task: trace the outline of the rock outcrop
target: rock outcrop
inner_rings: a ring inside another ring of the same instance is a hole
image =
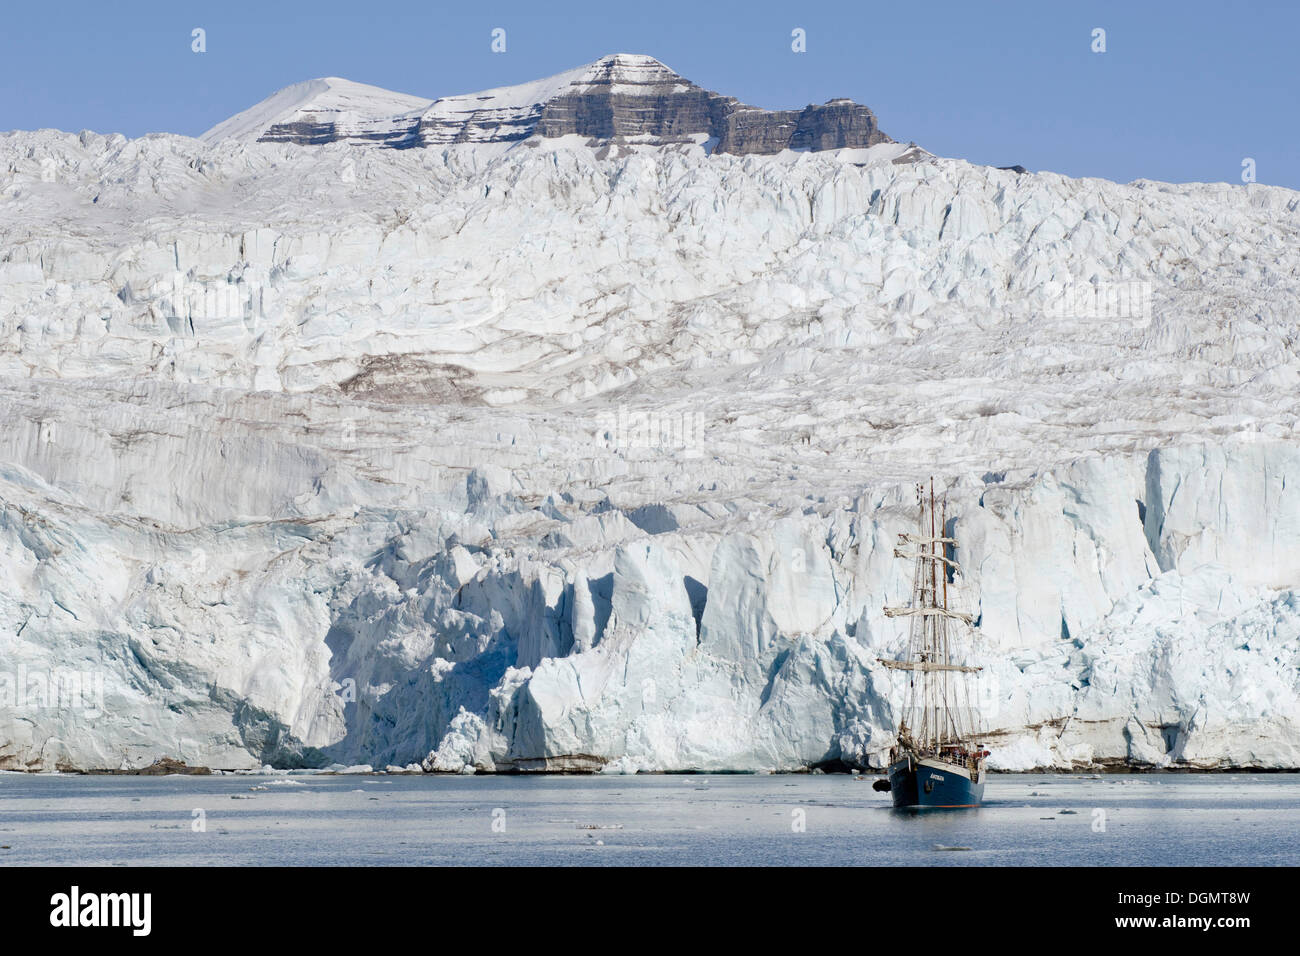
[[[834,99],[823,105],[810,105],[801,110],[769,111],[737,106],[725,112],[725,121],[716,131],[719,152],[770,154],[785,149],[814,151],[850,147],[866,147],[893,141],[878,129],[875,116],[869,108],[845,99]]]
[[[332,78],[311,81],[285,90],[206,133],[203,138],[211,143],[231,136],[251,141],[317,145],[345,142],[400,148],[467,143],[512,143],[532,137],[580,136],[594,142],[623,142],[658,145],[689,141],[704,142],[720,153],[771,154],[786,149],[814,151],[847,147],[867,147],[893,141],[880,131],[871,109],[843,98],[797,110],[762,110],[694,85],[652,57],[618,53],[581,68],[527,84],[426,101]]]
[[[343,142],[396,147],[410,145],[418,113],[430,105],[428,100],[334,77],[324,77],[292,85],[212,128],[200,138],[213,144],[229,138],[249,142],[275,142],[315,145]]]

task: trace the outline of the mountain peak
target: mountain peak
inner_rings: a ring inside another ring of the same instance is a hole
[[[681,76],[652,56],[637,54],[619,53],[605,56],[590,64],[586,69],[597,77],[615,77],[632,82],[657,82],[665,80],[681,80]]]
[[[843,98],[797,110],[766,111],[695,85],[655,58],[646,54],[614,53],[586,65],[534,81],[429,101],[330,76],[290,86],[209,131],[202,138],[210,142],[229,137],[262,142],[290,142],[308,146],[343,141],[402,148],[470,143],[511,143],[535,137],[581,136],[593,141],[661,145],[678,142],[698,142],[717,152],[775,153],[785,149],[813,150],[868,146],[893,141],[879,130],[872,110]]]
[[[653,56],[643,54],[625,53],[615,53],[606,55],[594,62],[591,66],[605,66],[624,67],[634,69],[649,68],[653,69],[670,70],[667,66]]]
[[[229,138],[249,141],[272,142],[278,141],[314,145],[350,138],[374,138],[370,134],[394,125],[398,117],[406,113],[417,113],[431,104],[429,100],[333,76],[327,76],[292,84],[207,131],[200,138],[209,143]]]

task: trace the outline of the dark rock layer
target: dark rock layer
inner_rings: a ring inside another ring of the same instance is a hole
[[[810,105],[801,110],[769,111],[745,105],[734,99],[697,87],[652,58],[614,56],[593,64],[592,75],[575,82],[575,92],[561,94],[544,103],[534,131],[543,136],[580,135],[599,140],[625,140],[663,143],[679,141],[702,134],[716,141],[716,152],[773,154],[784,149],[820,150],[847,147],[865,147],[892,140],[880,131],[871,109],[846,99],[836,99],[820,106]]]
[[[357,143],[372,143],[379,146],[402,148],[414,145],[415,123],[372,132],[355,132],[341,133],[335,123],[328,121],[314,122],[278,123],[270,127],[258,138],[257,142],[269,142],[292,143],[300,145],[324,145],[341,141]]]
[[[714,151],[741,154],[772,154],[785,149],[814,150],[870,146],[893,140],[880,131],[871,109],[843,98],[797,110],[763,110],[699,87],[652,58],[623,54],[604,58],[590,66],[556,78],[553,88],[538,83],[538,102],[520,101],[518,88],[441,99],[421,114],[375,122],[372,131],[353,131],[343,137],[330,122],[289,122],[270,127],[259,141],[320,145],[344,139],[395,148],[463,143],[513,142],[537,135],[548,137],[579,135],[596,141],[664,144],[704,138],[712,142]]]

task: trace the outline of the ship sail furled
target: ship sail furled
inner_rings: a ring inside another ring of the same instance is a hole
[[[905,660],[879,660],[887,668],[911,672],[907,697],[899,732],[900,745],[921,754],[939,754],[955,750],[967,751],[978,731],[967,676],[981,669],[955,662],[955,639],[960,627],[972,625],[971,615],[949,608],[949,578],[961,569],[951,555],[955,539],[945,535],[946,501],[936,506],[933,478],[927,491],[924,485],[917,485],[920,513],[917,533],[900,533],[894,556],[914,561],[912,600],[908,607],[884,607],[886,616],[910,618],[909,652]]]

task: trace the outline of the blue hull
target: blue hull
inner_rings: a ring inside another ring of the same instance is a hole
[[[966,776],[946,768],[934,768],[905,758],[890,765],[888,775],[893,806],[897,808],[951,808],[978,807],[982,801],[984,782],[974,783]]]

